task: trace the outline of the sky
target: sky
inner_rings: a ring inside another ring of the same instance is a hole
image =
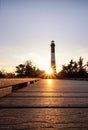
[[[51,55],[50,48],[51,41],[54,40],[55,42],[55,52],[56,64],[57,72],[59,72],[64,64],[68,64],[71,59],[78,61],[78,60],[81,55],[83,59],[84,57],[84,62],[88,62],[88,0],[0,0],[0,69],[5,69],[6,71],[10,71],[10,72],[15,70],[15,67],[22,63],[24,64],[26,60],[31,60],[34,66],[35,65],[39,68],[44,70],[45,69],[50,66]]]

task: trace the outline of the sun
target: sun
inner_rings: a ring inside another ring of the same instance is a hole
[[[50,68],[49,68],[45,70],[46,74],[50,74],[49,75],[53,73],[52,69]]]

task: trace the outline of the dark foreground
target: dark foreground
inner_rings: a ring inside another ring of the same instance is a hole
[[[14,92],[8,96],[0,99],[0,130],[48,130],[88,130],[88,81],[80,81],[60,80],[55,80],[48,79],[50,80],[45,79],[47,80],[41,80],[27,87],[18,90]]]

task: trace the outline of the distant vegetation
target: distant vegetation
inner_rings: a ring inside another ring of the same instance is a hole
[[[43,74],[46,72],[43,71],[38,69],[38,67],[37,69],[35,65],[34,67],[31,61],[27,61],[23,64],[18,64],[20,65],[16,66],[16,71],[13,73],[7,73],[4,71],[0,71],[0,78],[35,78],[39,77],[43,78]]]
[[[41,70],[40,70],[34,66],[33,65],[31,61],[27,61],[23,64],[18,64],[20,65],[16,66],[16,71],[13,73],[7,73],[4,71],[0,71],[0,78],[31,78],[35,77],[36,79],[36,77],[45,78],[50,78],[54,77],[52,75],[49,77],[45,76],[45,71]],[[60,79],[67,78],[88,78],[88,61],[85,65],[83,62],[83,58],[81,56],[77,62],[72,59],[67,65],[62,65],[62,70],[54,76],[58,77],[56,78],[62,78]]]
[[[1,70],[0,72],[0,78],[4,78],[5,76],[5,75]]]
[[[16,76],[19,78],[30,77],[28,78],[35,77],[41,77],[41,76],[43,72],[44,71],[40,71],[37,67],[36,69],[36,66],[33,66],[31,61],[26,61],[25,64],[21,64],[17,66],[16,67]]]
[[[78,62],[77,60],[77,62],[72,59],[69,63],[68,65],[62,65],[62,69],[58,74],[58,78],[88,78],[88,61],[84,66],[83,62],[83,58],[81,57],[80,57]]]

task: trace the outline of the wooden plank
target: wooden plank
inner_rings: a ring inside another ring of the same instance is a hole
[[[0,79],[0,97],[3,97],[8,95],[12,92],[16,90],[29,85],[30,84],[35,82],[39,80],[39,78],[20,78],[22,79],[18,78],[20,79]]]
[[[54,80],[39,80],[41,81],[34,83],[36,84],[32,84],[28,87],[23,88],[14,92],[7,97],[1,99],[0,102],[0,130],[19,129],[25,129],[42,130],[40,129],[49,130],[56,130],[60,129],[61,130],[88,130],[88,90],[87,92],[88,86],[88,82],[86,81],[74,81]]]

